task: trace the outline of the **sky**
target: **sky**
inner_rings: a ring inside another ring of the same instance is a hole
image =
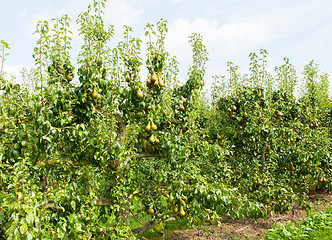
[[[227,75],[227,62],[231,61],[238,66],[241,73],[247,73],[249,66],[249,55],[252,51],[258,53],[260,49],[266,49],[269,54],[268,59],[269,68],[272,72],[274,67],[282,65],[284,57],[288,57],[300,76],[306,64],[313,60],[318,64],[322,73],[332,74],[332,0],[186,0],[109,0],[106,6],[104,20],[106,25],[115,25],[115,35],[110,44],[116,46],[122,39],[123,25],[131,26],[134,31],[133,35],[144,39],[144,28],[148,22],[154,24],[162,18],[168,21],[169,32],[166,37],[166,49],[173,55],[177,56],[180,71],[179,78],[183,80],[186,79],[188,70],[192,62],[190,45],[187,37],[194,32],[202,34],[203,42],[206,46],[209,54],[209,60],[207,64],[206,85],[210,87],[213,75]],[[72,30],[76,33],[76,20],[79,13],[86,10],[88,5],[93,0],[11,0],[9,1],[2,1],[0,11],[0,40],[6,41],[11,48],[3,69],[9,74],[19,75],[20,70],[24,67],[30,68],[34,66],[32,55],[37,39],[33,34],[38,20],[50,20],[68,14],[72,21]],[[72,59],[76,59],[80,49],[81,39],[76,34],[73,38]]]

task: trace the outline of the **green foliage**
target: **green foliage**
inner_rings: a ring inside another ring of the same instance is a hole
[[[203,94],[205,67],[208,54],[200,34],[193,34],[188,38],[192,48],[193,65],[189,68],[187,81],[181,86],[178,81],[178,61],[165,50],[165,42],[168,29],[166,20],[146,25],[147,55],[143,60],[141,53],[142,40],[132,36],[132,28],[125,26],[122,40],[113,48],[109,47],[113,33],[113,26],[105,27],[102,17],[106,1],[95,1],[77,19],[83,43],[78,59],[79,66],[76,73],[70,57],[71,42],[70,19],[66,15],[51,22],[42,21],[37,24],[37,47],[33,50],[36,67],[31,73],[24,72],[24,77],[30,84],[18,85],[7,79],[1,66],[0,149],[1,202],[0,221],[0,235],[10,239],[133,239],[140,229],[131,229],[133,219],[141,225],[154,221],[150,226],[160,232],[159,226],[167,227],[169,221],[182,219],[190,224],[201,224],[207,221],[218,220],[220,216],[226,215],[236,218],[265,218],[277,212],[289,211],[295,203],[308,208],[304,201],[307,191],[314,188],[331,190],[330,123],[332,118],[328,90],[328,75],[319,73],[318,66],[312,62],[304,68],[305,87],[299,99],[295,94],[296,72],[287,58],[281,67],[276,67],[276,77],[267,71],[267,51],[261,50],[259,55],[251,53],[250,74],[241,76],[232,62],[228,63],[229,78],[216,76],[211,100]],[[1,40],[2,66],[7,54],[8,44]],[[147,77],[140,74],[144,61],[148,71]],[[143,216],[139,222],[134,216]],[[77,73],[78,82],[73,81]]]
[[[264,239],[295,239],[315,239],[320,240],[327,239],[331,239],[331,232],[332,234],[331,227],[332,219],[331,215],[332,211],[331,206],[325,210],[320,212],[312,213],[302,221],[295,224],[293,223],[281,224],[277,224],[270,229],[267,235]]]

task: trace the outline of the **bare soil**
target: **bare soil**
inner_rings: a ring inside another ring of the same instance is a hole
[[[202,239],[213,240],[221,239],[230,240],[237,239],[241,240],[248,239],[259,239],[264,237],[270,227],[275,223],[294,222],[301,220],[306,217],[306,211],[300,209],[296,207],[287,214],[276,214],[273,218],[271,217],[265,220],[260,218],[257,222],[249,218],[241,220],[236,220],[229,218],[223,218],[223,220],[219,222],[219,226],[212,224],[207,224],[196,230],[191,229],[183,230],[177,230],[165,233],[164,235],[155,239],[172,240],[204,240]],[[322,210],[331,205],[332,201],[332,195],[325,192],[317,191],[311,191],[309,195],[309,201],[312,205],[314,210]]]

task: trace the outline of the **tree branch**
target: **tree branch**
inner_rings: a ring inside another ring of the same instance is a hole
[[[94,205],[97,206],[108,206],[112,205],[113,201],[111,199],[103,198],[97,198],[96,200],[95,198],[95,202]]]
[[[182,124],[182,122],[180,120],[176,119],[168,119],[168,121],[174,124]]]
[[[121,145],[123,143],[125,139],[126,127],[125,123],[124,123],[123,119],[119,113],[116,114],[117,125],[118,123],[117,136],[118,138]]]
[[[164,157],[164,155],[160,153],[155,153],[145,152],[141,152],[143,153],[138,153],[136,156],[136,158],[153,157]]]
[[[142,227],[135,229],[132,230],[132,233],[136,235],[140,234],[150,229],[153,225],[154,221],[152,220],[148,222]]]

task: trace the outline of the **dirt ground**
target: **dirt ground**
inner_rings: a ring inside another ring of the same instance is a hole
[[[196,230],[176,230],[171,232],[167,232],[165,235],[160,237],[159,239],[170,240],[204,240],[202,239],[211,240],[221,239],[230,240],[237,239],[241,240],[248,239],[259,239],[265,236],[268,230],[273,224],[291,221],[292,222],[298,221],[302,219],[306,216],[306,211],[296,208],[286,214],[276,214],[275,217],[264,220],[260,219],[256,222],[249,218],[243,220],[223,219],[218,226],[211,224],[203,226]],[[312,191],[309,196],[309,200],[312,204],[314,210],[323,210],[332,203],[332,195],[322,192]]]

